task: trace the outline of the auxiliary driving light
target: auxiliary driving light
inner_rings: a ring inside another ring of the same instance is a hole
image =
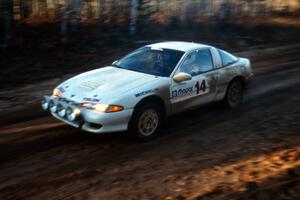
[[[49,104],[46,98],[44,96],[41,103],[43,109],[46,110],[48,109]]]
[[[69,107],[66,109],[67,118],[69,121],[73,121],[77,119],[80,113],[80,109],[77,108],[73,109]]]
[[[49,103],[49,107],[51,112],[54,113],[56,112],[57,108],[57,107],[52,99],[51,101],[50,99]]]
[[[60,117],[64,117],[66,113],[66,111],[64,107],[63,108],[62,104],[58,104],[57,107],[57,112]]]

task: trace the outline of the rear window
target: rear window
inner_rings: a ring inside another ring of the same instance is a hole
[[[218,49],[220,50],[219,51],[222,61],[223,66],[227,66],[237,62],[238,60],[238,58],[227,52],[223,50]]]

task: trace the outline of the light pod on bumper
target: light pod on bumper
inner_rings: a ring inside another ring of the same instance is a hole
[[[64,117],[66,114],[66,109],[61,105],[63,104],[58,104],[57,107],[57,112],[60,117]]]
[[[79,117],[80,113],[80,109],[77,108],[73,109],[70,107],[69,106],[66,110],[67,119],[70,121],[74,121]]]
[[[46,110],[48,109],[49,105],[48,101],[44,96],[41,103],[43,109]]]
[[[49,108],[52,113],[55,113],[57,110],[57,106],[53,100],[50,100],[49,103]]]

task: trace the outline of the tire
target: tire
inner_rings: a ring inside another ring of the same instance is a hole
[[[230,108],[233,109],[240,107],[243,101],[244,92],[244,88],[243,84],[240,80],[236,79],[235,79],[231,81],[227,89],[226,94],[224,100],[225,105]]]
[[[159,134],[162,126],[163,116],[162,108],[159,106],[155,104],[149,102],[141,105],[135,110],[132,118],[130,126],[130,130],[134,132],[137,138],[141,141],[146,142],[151,140],[157,137]]]

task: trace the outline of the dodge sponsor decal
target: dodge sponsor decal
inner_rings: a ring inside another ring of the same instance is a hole
[[[188,96],[192,95],[193,91],[193,87],[189,87],[187,88],[186,88],[175,90],[172,91],[172,98],[178,98],[186,96]]]

